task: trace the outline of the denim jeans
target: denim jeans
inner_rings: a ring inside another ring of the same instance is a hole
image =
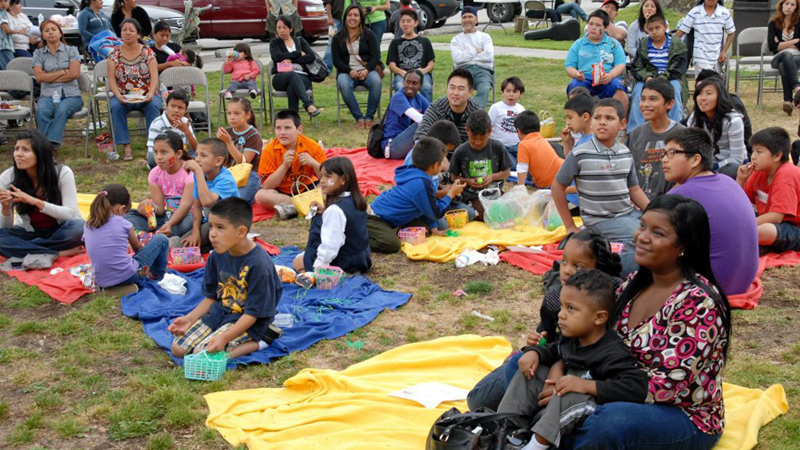
[[[130,103],[122,103],[114,96],[110,98],[109,106],[114,136],[115,144],[118,145],[130,144],[130,137],[128,125],[127,114],[132,111],[139,111],[143,112],[146,118],[146,128],[149,130],[152,121],[161,115],[162,99],[158,96],[154,96],[150,102]]]
[[[573,18],[582,20],[586,23],[588,16],[584,10],[576,3],[565,3],[556,7],[556,11],[560,14],[570,14]]]
[[[252,205],[256,194],[261,187],[261,180],[258,174],[257,170],[258,169],[254,167],[250,174],[248,178],[247,184],[243,187],[238,188],[239,193],[239,197],[245,200]],[[187,231],[191,231],[191,222],[190,225]]]
[[[329,37],[324,56],[323,60],[328,67],[329,71],[332,72],[333,70],[332,52],[331,48],[332,38]],[[337,33],[341,29],[342,25],[341,21],[337,19],[333,19],[333,25]]]
[[[644,86],[644,82],[637,82],[631,96],[631,104],[628,125],[627,129],[629,133],[635,128],[645,122],[640,109],[641,94]],[[668,112],[668,117],[676,122],[680,122],[683,118],[683,105],[681,95],[682,86],[679,80],[669,80],[675,92],[675,104]]]
[[[84,220],[68,220],[58,226],[47,230],[36,230],[29,232],[17,225],[7,229],[0,228],[0,255],[10,258],[14,257],[23,258],[28,254],[58,254],[61,250],[66,250],[80,246],[82,242]]]
[[[39,131],[47,137],[49,141],[55,144],[60,144],[63,138],[63,134],[68,118],[81,110],[83,104],[81,96],[62,98],[59,104],[55,105],[51,97],[43,96],[37,101],[36,116]]]
[[[126,220],[133,224],[134,230],[143,231],[141,230],[148,231],[150,230],[148,222],[146,217],[142,215],[136,210],[132,210],[123,216]],[[181,236],[192,229],[193,216],[191,211],[180,223],[171,227],[171,236]],[[167,215],[157,216],[156,217],[156,231],[167,222]]]
[[[252,80],[235,81],[231,81],[227,89],[228,92],[234,92],[237,90],[257,90],[257,86],[256,81],[251,79]]]
[[[638,267],[634,260],[634,256],[635,250],[633,242],[633,237],[635,230],[639,227],[641,216],[641,211],[635,210],[626,215],[603,220],[589,227],[603,235],[609,242],[616,243],[622,243],[624,247],[620,255],[622,264],[622,276],[623,278],[633,271]]]
[[[784,101],[793,101],[792,92],[796,86],[800,85],[797,74],[797,67],[800,62],[800,55],[793,55],[786,51],[779,51],[773,58],[771,64],[773,68],[777,68],[780,72],[783,89],[783,93]]]
[[[433,102],[432,101],[433,79],[431,73],[425,73],[423,77],[422,88],[421,86],[420,92],[429,102]],[[403,87],[403,78],[399,75],[394,75],[394,92],[402,91]]]
[[[376,35],[378,45],[380,48],[382,37],[385,32],[388,25],[388,20],[380,20],[382,21],[375,22],[366,26]]]
[[[708,435],[699,430],[682,410],[675,406],[660,404],[644,404],[621,402],[611,402],[599,406],[575,432],[563,438],[561,448],[580,450],[622,449],[633,450],[708,450],[714,447],[719,440],[720,435]]]
[[[286,91],[288,99],[288,109],[298,111],[299,103],[301,100],[306,110],[313,104],[306,91],[311,89],[312,85],[309,76],[293,72],[277,73],[272,78],[272,84],[274,89],[278,91]]]
[[[510,169],[516,172],[516,168],[518,161],[518,145],[520,144],[516,144],[512,146],[504,146],[510,158],[512,163]]]
[[[349,73],[339,73],[337,77],[337,83],[343,99],[353,117],[357,120],[373,120],[380,103],[382,81],[380,76],[376,70],[371,70],[364,80],[356,80],[350,77]],[[355,95],[354,90],[358,86],[365,86],[369,92],[366,115],[362,113]]]
[[[153,278],[161,280],[166,272],[168,262],[169,246],[169,241],[167,237],[159,234],[154,237],[132,257],[137,261],[139,268],[148,267],[149,271]],[[141,279],[138,273],[119,285],[132,284],[137,284]]]
[[[507,384],[505,378],[505,372],[507,364],[503,364],[488,374],[473,387],[468,394],[467,401],[470,411],[474,411],[481,407],[486,407],[496,411],[505,393]]]
[[[388,159],[399,160],[403,160],[413,147],[414,143],[414,135],[418,127],[418,123],[414,122],[411,125],[398,135],[390,139],[388,144],[389,148],[389,154],[384,156]]]
[[[492,93],[495,81],[494,78],[494,71],[485,67],[472,64],[461,67],[472,73],[476,93],[474,98],[480,107],[485,109],[490,93]]]
[[[14,52],[11,50],[0,50],[0,70],[6,70],[6,67],[9,62],[15,58]]]
[[[468,221],[474,221],[477,216],[477,212],[474,207],[470,204],[453,202],[445,211],[445,213],[449,211],[460,209],[466,209],[468,216]],[[438,220],[438,230],[446,230],[450,228],[444,216]]]
[[[32,57],[32,54],[27,50],[15,49],[14,53],[15,57],[15,58],[24,57]]]

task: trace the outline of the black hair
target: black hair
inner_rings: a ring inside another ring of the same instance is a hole
[[[174,131],[169,130],[157,135],[154,139],[154,144],[159,141],[163,141],[167,142],[168,146],[176,152],[181,151],[181,159],[185,161],[190,159],[189,153],[184,150],[184,144],[182,139],[180,135]]]
[[[600,233],[593,229],[589,228],[567,236],[564,240],[564,243],[573,240],[584,243],[592,253],[596,261],[596,268],[601,271],[613,277],[619,278],[622,271],[622,267],[620,255],[612,251],[609,241]]]
[[[182,50],[187,59],[187,62],[193,66],[202,69],[204,64],[202,58],[194,51],[188,48],[183,48]]]
[[[230,197],[219,200],[210,207],[209,215],[217,216],[227,221],[236,227],[243,226],[249,231],[251,227],[253,218],[252,207],[246,200],[236,197]]]
[[[340,193],[349,191],[358,211],[366,211],[367,207],[367,203],[359,188],[356,172],[353,163],[349,158],[343,157],[333,157],[323,162],[320,167],[320,171],[325,170],[326,172],[338,175],[345,179],[345,183],[341,191],[336,193],[336,196],[326,197],[325,202],[326,207],[338,200]]]
[[[639,24],[639,29],[643,31],[645,30],[646,19],[645,19],[642,6],[648,1],[652,1],[655,4],[656,10],[655,14],[651,17],[659,15],[663,17],[663,11],[661,6],[659,0],[641,0],[640,3],[640,8],[638,14],[637,20]],[[666,19],[664,23],[666,24]]]
[[[617,100],[613,98],[605,98],[598,101],[594,106],[592,112],[592,116],[596,110],[601,107],[609,107],[613,108],[616,112],[620,120],[621,120],[627,117],[625,114],[623,105]]]
[[[589,299],[593,302],[597,311],[607,311],[610,317],[613,313],[616,301],[615,290],[616,290],[614,278],[599,270],[595,269],[589,269],[587,270],[579,270],[567,279],[565,286],[573,287],[585,294],[584,298]]]
[[[663,14],[657,13],[651,16],[651,17],[647,19],[646,24],[649,25],[655,23],[660,23],[666,26],[667,22],[666,18]],[[653,1],[657,1],[655,0],[650,0]]]
[[[521,95],[525,92],[525,88],[523,83],[517,76],[509,77],[502,81],[501,86],[501,91],[504,91],[509,84],[513,86],[515,91],[519,91]]]
[[[683,277],[691,283],[701,288],[720,307],[722,324],[728,338],[723,349],[723,359],[727,356],[731,335],[731,308],[726,295],[717,282],[711,267],[709,241],[710,243],[710,227],[707,213],[701,204],[694,200],[680,195],[662,195],[652,200],[645,210],[644,215],[651,211],[658,211],[668,216],[677,236],[677,245],[684,247],[684,253],[678,260]],[[616,306],[614,317],[618,320],[626,306],[644,289],[654,283],[651,269],[641,266],[621,294]],[[706,279],[708,283],[701,280],[698,275]]]
[[[410,6],[412,4],[412,0],[400,0],[400,4],[404,6]]]
[[[610,22],[610,18],[608,14],[604,11],[600,9],[597,9],[588,16],[587,20],[587,24],[591,19],[595,17],[600,18],[602,22],[604,27],[608,26]]]
[[[20,4],[21,2],[21,0],[9,0],[9,6],[12,6],[16,4]]]
[[[570,110],[575,112],[579,115],[588,114],[591,116],[595,105],[595,101],[593,97],[585,95],[577,95],[569,99],[568,99],[564,106],[564,110]]]
[[[403,78],[405,80],[410,74],[412,75],[416,75],[420,78],[420,82],[422,82],[424,78],[424,75],[420,69],[416,68],[415,69],[411,69],[407,71]]]
[[[675,99],[675,91],[672,85],[667,80],[660,78],[653,78],[645,83],[642,90],[643,92],[645,89],[658,92],[663,98],[665,103],[669,103]]]
[[[587,96],[591,98],[592,96],[591,92],[585,87],[583,86],[574,86],[568,93],[568,98],[570,98],[574,97],[578,95],[583,95]]]
[[[693,99],[694,101],[694,117],[693,122],[686,125],[693,127],[706,129],[705,122],[706,114],[700,111],[697,101],[698,97],[704,88],[711,86],[717,91],[717,103],[713,118],[710,118],[713,144],[715,148],[715,153],[719,152],[718,142],[721,137],[724,123],[724,121],[729,120],[729,113],[735,110],[732,100],[724,86],[721,78],[717,76],[712,76],[698,83],[694,91]]]
[[[229,157],[229,153],[227,148],[225,144],[219,139],[214,137],[209,137],[199,142],[198,145],[206,145],[210,147],[212,153],[215,158],[222,157],[223,159],[223,166],[226,165]]]
[[[163,31],[170,31],[171,34],[171,29],[168,23],[164,20],[160,20],[154,25],[153,30],[153,34],[156,34]],[[87,0],[87,2],[88,2],[92,0]]]
[[[252,51],[250,47],[247,43],[241,42],[234,46],[233,50],[241,54],[244,54],[246,60],[253,61],[254,59],[252,55]]]
[[[757,132],[750,138],[750,143],[753,148],[757,145],[767,148],[773,156],[780,155],[782,164],[789,161],[791,146],[791,140],[787,131],[782,127],[776,127],[765,128]]]
[[[437,139],[429,137],[425,137],[418,140],[413,149],[412,158],[412,164],[417,168],[423,170],[427,170],[435,164],[442,162],[446,151],[445,145]]]
[[[249,113],[249,116],[247,120],[247,123],[252,126],[257,128],[257,123],[256,119],[251,102],[247,98],[241,97],[234,97],[228,101],[228,105],[235,104],[240,104],[246,113]],[[299,121],[299,115],[297,119]],[[277,114],[276,117],[277,120]]]
[[[79,11],[80,11],[88,7],[91,2],[91,0],[81,0],[79,6]]]
[[[399,14],[398,21],[403,15],[411,17],[414,21],[418,21],[418,14],[412,9],[402,9]]]
[[[461,137],[458,129],[453,122],[446,120],[439,120],[430,127],[426,135],[428,137],[434,138],[440,141],[446,146],[450,145],[454,148],[461,144]]]
[[[278,16],[277,21],[282,23],[293,32],[294,31],[291,16],[285,15],[286,14],[282,14]]]
[[[714,159],[714,147],[710,137],[704,130],[696,128],[684,128],[677,129],[669,133],[664,140],[665,145],[674,142],[680,146],[686,153],[687,158],[694,154],[700,155],[701,159],[701,169],[704,171],[709,171],[713,169]]]
[[[25,140],[29,141],[36,159],[36,184],[29,178],[27,171],[18,169],[14,161],[13,166],[13,176],[11,184],[23,192],[38,199],[42,194],[44,201],[60,206],[62,202],[62,195],[59,184],[59,174],[63,166],[55,160],[53,145],[45,136],[36,130],[24,130],[17,133],[15,141]],[[17,213],[21,215],[27,215],[35,211],[35,206],[19,201],[15,206]]]
[[[301,124],[301,120],[300,116],[297,111],[288,109],[280,110],[275,116],[274,121],[275,124],[279,120],[284,120],[291,119],[296,127],[299,127]]]
[[[186,91],[181,88],[176,88],[170,92],[166,99],[166,103],[169,104],[170,101],[175,100],[182,101],[188,109],[190,102],[190,95]]]
[[[449,75],[447,79],[448,84],[451,79],[455,77],[463,78],[468,81],[468,87],[470,90],[474,89],[474,81],[473,77],[471,73],[465,69],[461,68],[457,68],[452,71]]]
[[[466,127],[470,132],[476,135],[484,135],[491,132],[492,128],[492,122],[490,116],[483,110],[477,110],[470,114],[467,120]]]
[[[709,69],[702,69],[697,75],[695,79],[695,85],[696,85],[705,80],[712,77],[720,77],[719,73],[713,70]]]
[[[143,37],[143,30],[141,24],[136,19],[132,18],[127,18],[129,19],[124,19],[120,24],[119,29],[120,27],[120,33],[125,24],[131,24],[136,29],[137,33],[139,36],[140,44]]]
[[[700,6],[698,5],[704,4],[704,0],[697,0],[695,6]],[[724,0],[717,0],[717,2],[720,6],[724,6]]]
[[[131,205],[130,195],[126,187],[120,184],[110,184],[105,186],[101,192],[96,195],[90,206],[89,218],[85,224],[92,229],[98,229],[107,223],[113,215],[112,207],[118,205],[122,205],[126,206],[126,210],[129,210]]]
[[[526,110],[517,115],[515,119],[515,128],[524,134],[528,134],[540,131],[541,127],[540,120],[536,113],[530,110]]]

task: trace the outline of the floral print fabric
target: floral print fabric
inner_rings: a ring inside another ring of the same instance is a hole
[[[132,60],[128,60],[123,57],[121,53],[120,47],[115,48],[109,57],[109,61],[116,66],[115,73],[118,89],[122,95],[127,95],[133,93],[145,95],[149,91],[151,80],[151,76],[148,63],[155,57],[153,53],[147,46],[142,46],[142,50],[136,58]]]

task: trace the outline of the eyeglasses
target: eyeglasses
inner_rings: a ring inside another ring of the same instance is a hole
[[[667,149],[669,150],[665,150],[661,153],[661,157],[662,159],[666,157],[670,158],[671,159],[677,154],[694,154],[697,152],[679,150],[671,149]]]

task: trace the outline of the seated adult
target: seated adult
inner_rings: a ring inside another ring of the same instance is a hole
[[[29,254],[47,254],[61,256],[69,256],[80,253],[84,222],[78,209],[77,190],[72,170],[56,161],[53,148],[45,136],[36,131],[23,130],[17,134],[14,149],[13,166],[0,174],[0,256],[23,258]]]
[[[753,135],[752,128],[752,124],[748,113],[745,104],[738,95],[734,93],[728,92],[727,94],[733,103],[734,109],[742,115],[742,119],[744,126],[744,137],[745,145],[747,149],[748,157],[751,153],[750,139]],[[697,86],[703,81],[712,77],[720,78],[720,75],[715,71],[708,69],[703,69],[695,76],[695,90],[697,90]],[[688,117],[681,122],[686,125],[688,121]]]
[[[616,21],[619,8],[619,4],[618,0],[604,0],[600,9],[608,14],[609,18],[609,23],[605,27],[606,34],[623,44],[626,42],[628,31],[627,23],[623,21]]]
[[[435,55],[430,39],[417,35],[416,28],[418,23],[417,14],[411,9],[402,9],[400,13],[399,23],[403,33],[401,37],[393,39],[389,47],[387,59],[387,64],[390,70],[394,75],[393,80],[395,92],[403,90],[404,78],[407,72],[413,70],[418,70],[423,76],[421,92],[428,102],[432,101],[433,80],[432,75],[435,64]]]
[[[65,44],[63,33],[60,26],[54,21],[47,19],[40,26],[45,44],[34,52],[33,59],[33,69],[35,78],[41,85],[40,97],[37,102],[36,114],[38,130],[47,137],[51,144],[57,148],[61,145],[66,122],[72,115],[81,110],[83,103],[78,81],[80,74],[80,62],[81,58],[77,48]]]
[[[585,36],[577,40],[570,48],[565,63],[567,75],[572,79],[567,88],[567,94],[575,88],[581,86],[589,90],[592,95],[602,98],[608,98],[612,97],[621,102],[627,113],[629,101],[626,89],[623,85],[621,79],[626,67],[626,56],[621,44],[603,32],[609,23],[609,17],[603,10],[598,10],[590,14],[586,27],[587,32]],[[598,64],[602,64],[604,73],[598,80],[594,80],[593,73]]]
[[[776,6],[776,15],[768,22],[768,31],[767,42],[769,50],[775,55],[771,61],[771,67],[779,70],[783,88],[783,110],[790,116],[796,103],[800,103],[800,97],[797,93],[800,89],[800,82],[797,75],[797,68],[800,63],[800,15],[798,11],[796,0],[780,0]]]
[[[282,15],[278,17],[276,25],[277,38],[270,40],[270,55],[273,61],[272,74],[272,85],[277,90],[287,92],[289,109],[298,111],[299,101],[303,102],[304,108],[312,118],[317,116],[322,112],[314,104],[306,92],[312,88],[312,84],[303,64],[313,63],[315,59],[315,54],[307,42],[301,36],[293,36],[293,28],[291,16]]]
[[[581,8],[580,4],[580,0],[575,1],[570,3],[567,3],[562,0],[555,0],[555,10],[560,14],[568,14],[577,20],[587,21],[588,17],[585,11]]]
[[[626,46],[626,52],[630,57],[633,62],[637,56],[641,40],[649,36],[646,26],[647,19],[654,15],[663,15],[663,13],[659,0],[645,0],[641,5],[638,14],[637,19],[633,21],[627,31]],[[669,31],[668,25],[666,30]]]
[[[147,37],[151,36],[152,30],[152,26],[148,13],[141,7],[137,6],[137,0],[114,0],[111,22],[113,29],[117,36],[121,37],[121,30],[123,22],[127,19],[133,19],[137,20],[141,28],[141,37]]]
[[[372,31],[364,25],[364,12],[356,3],[346,7],[344,18],[344,27],[332,38],[332,56],[334,65],[337,70],[337,84],[343,99],[351,114],[357,120],[356,129],[367,129],[371,127],[380,102],[382,79],[378,71],[383,69],[380,63],[381,54],[377,39]],[[365,86],[369,91],[366,114],[362,113],[355,95],[354,90],[358,86]]]
[[[103,7],[103,0],[81,0],[80,11],[77,18],[79,33],[81,35],[83,47],[87,47],[96,34],[105,31],[114,31],[112,26],[110,20],[102,9]]]
[[[458,129],[462,143],[467,142],[466,123],[469,116],[475,111],[483,109],[472,96],[474,91],[473,79],[470,72],[462,68],[453,70],[448,77],[446,97],[439,99],[432,103],[423,116],[422,122],[420,123],[414,136],[414,142],[426,136],[431,126],[439,120],[447,120],[453,123]]]
[[[171,61],[167,61],[171,55],[178,54],[181,50],[181,46],[170,41],[171,33],[171,29],[166,21],[161,20],[155,24],[153,31],[153,35],[155,43],[152,48],[153,53],[156,59],[158,72],[160,73],[169,68],[174,67],[189,67],[191,64],[181,59],[174,59]]]
[[[710,246],[710,262],[715,276],[726,295],[737,295],[747,291],[757,274],[759,253],[756,218],[749,200],[743,190],[729,177],[713,173],[714,147],[707,133],[695,128],[676,130],[667,136],[662,158],[663,171],[666,181],[678,184],[668,193],[693,198],[704,207],[708,215],[711,233]]]
[[[465,6],[462,11],[461,21],[463,32],[452,38],[450,43],[454,69],[464,69],[471,73],[474,87],[477,93],[475,99],[482,110],[486,107],[489,95],[494,86],[494,53],[492,37],[487,34],[477,30],[478,19],[476,9],[471,6]]]
[[[405,73],[403,89],[398,90],[393,96],[387,109],[383,127],[383,139],[380,144],[387,159],[404,159],[411,150],[414,144],[414,137],[419,124],[423,119],[423,115],[431,104],[420,92],[423,76],[420,70],[413,69]]]
[[[255,194],[255,202],[265,207],[274,209],[279,220],[290,219],[298,214],[292,202],[292,191],[297,181],[301,184],[298,190],[303,193],[308,187],[309,182],[318,180],[320,176],[320,166],[326,159],[324,152],[314,140],[302,134],[303,130],[299,114],[295,111],[286,109],[278,112],[274,118],[275,138],[264,146],[257,171],[262,181],[262,188]]]
[[[22,12],[22,7],[21,0],[10,0],[8,11],[9,21],[8,26],[15,32],[11,37],[14,44],[14,57],[31,57],[30,49],[30,45],[38,42],[39,38],[32,36],[28,34],[33,26],[27,15]]]
[[[747,156],[747,152],[744,139],[744,126],[741,114],[735,109],[720,77],[711,77],[697,84],[694,93],[694,109],[687,122],[687,126],[704,129],[712,139],[715,149],[713,170],[729,176],[735,180],[738,168]]]
[[[109,105],[115,144],[124,146],[124,160],[128,161],[133,159],[128,127],[127,114],[135,110],[142,111],[146,117],[146,128],[149,129],[151,124],[161,113],[162,99],[156,94],[158,87],[158,73],[156,60],[152,51],[140,41],[142,34],[141,27],[136,19],[125,19],[122,24],[121,45],[113,50],[108,60],[108,82],[110,93],[114,95],[110,100]],[[138,97],[128,97],[134,94]]]

